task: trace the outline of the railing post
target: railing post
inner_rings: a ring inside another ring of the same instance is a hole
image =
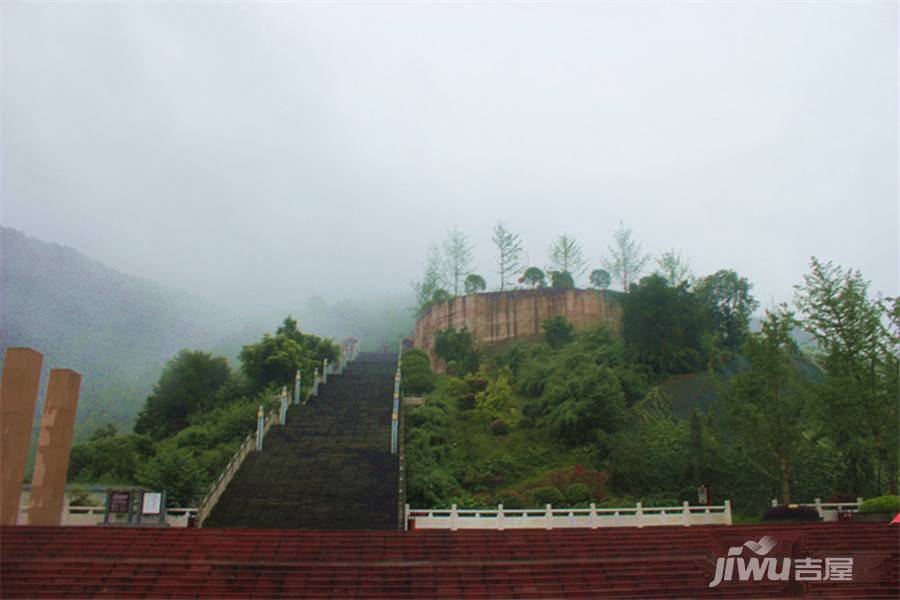
[[[857,508],[856,506],[857,511],[859,510],[864,500],[862,497],[857,497],[856,501],[857,503]]]
[[[295,380],[294,389],[293,402],[295,405],[300,403],[301,389],[301,373],[299,369],[295,373]]]
[[[312,393],[313,398],[318,396],[318,390],[320,378],[319,377],[318,367],[316,367],[314,371],[314,379]]]
[[[397,453],[398,439],[398,412],[392,412],[391,439],[391,454],[394,455]]]
[[[636,514],[635,512],[637,523],[637,527],[642,529],[644,525],[643,520],[643,513],[642,502],[636,502]]]
[[[771,506],[774,507],[778,506],[778,504],[777,499],[773,498],[771,501]]]
[[[691,525],[690,520],[690,510],[688,501],[683,501],[683,526],[688,527]]]
[[[327,383],[328,367],[328,359],[324,357],[323,361],[322,372],[322,383]]]
[[[404,531],[408,531],[410,515],[410,506],[408,502],[404,506]]]
[[[592,502],[590,505],[590,517],[589,524],[591,529],[597,529],[599,524],[598,519],[596,508],[596,503]]]
[[[548,503],[545,508],[545,515],[546,523],[545,528],[549,530],[553,528],[552,525],[552,504]]]
[[[732,510],[730,500],[725,499],[724,503],[726,524],[728,525],[732,525]]]
[[[286,421],[286,416],[288,403],[287,388],[286,386],[283,386],[281,393],[280,400],[280,404],[279,425],[285,425]]]
[[[821,498],[817,497],[814,500],[816,510],[818,514],[821,519],[824,519],[824,514],[822,506]]]
[[[454,502],[451,506],[451,513],[450,517],[451,521],[451,531],[457,531],[458,527],[458,513],[457,506]]]
[[[258,451],[262,451],[263,447],[264,427],[264,410],[262,405],[260,405],[258,410],[257,421],[256,449]]]
[[[498,506],[498,512],[497,516],[498,530],[503,531],[505,527],[504,526],[504,516],[505,518],[503,505],[501,502]]]

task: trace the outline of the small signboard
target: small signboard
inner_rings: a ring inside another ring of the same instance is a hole
[[[147,515],[158,515],[161,511],[161,505],[162,493],[152,493],[148,492],[143,494],[142,510],[142,514]]]
[[[704,485],[697,486],[698,500],[699,505],[708,505],[709,501],[708,488]]]
[[[110,491],[109,508],[109,513],[126,514],[130,512],[131,493],[127,491]]]

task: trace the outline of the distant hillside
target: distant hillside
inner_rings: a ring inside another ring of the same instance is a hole
[[[127,429],[157,379],[163,364],[182,348],[208,349],[234,326],[217,318],[222,311],[199,298],[118,272],[67,247],[41,241],[9,228],[0,229],[0,351],[16,346],[31,346],[45,355],[45,378],[48,367],[72,368],[84,375],[75,435],[82,436],[98,425],[114,420]]]

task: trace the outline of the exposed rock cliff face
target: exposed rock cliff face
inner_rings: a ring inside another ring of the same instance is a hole
[[[457,328],[467,327],[476,343],[482,346],[514,339],[527,339],[542,335],[541,322],[561,314],[578,330],[599,322],[607,323],[616,331],[620,331],[622,313],[615,292],[571,289],[565,290],[539,289],[476,294],[458,297],[448,302],[432,305],[428,311],[416,324],[415,345],[429,353],[436,368],[441,368],[433,353],[434,337],[436,332],[450,327]]]

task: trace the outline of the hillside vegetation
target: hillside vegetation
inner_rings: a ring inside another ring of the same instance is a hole
[[[142,485],[155,490],[166,490],[170,505],[191,506],[197,502],[239,446],[242,440],[255,426],[258,406],[263,405],[268,410],[277,404],[278,393],[282,386],[292,386],[297,368],[310,375],[325,357],[333,362],[339,358],[339,347],[329,340],[301,332],[295,320],[287,318],[274,334],[265,334],[259,342],[244,346],[240,354],[240,370],[233,370],[225,358],[200,351],[183,350],[168,362],[141,411],[132,433],[121,433],[113,423],[96,430],[88,440],[72,447],[68,476],[69,482]],[[307,375],[301,393],[305,398],[312,378]]]
[[[661,274],[643,278],[622,297],[624,320],[621,338],[600,326],[576,334],[561,316],[544,322],[545,340],[536,342],[515,342],[481,357],[465,330],[446,330],[437,334],[435,350],[449,372],[438,376],[425,406],[407,410],[405,435],[410,503],[417,508],[457,505],[483,507],[502,503],[506,506],[581,505],[593,501],[601,505],[697,503],[697,485],[707,485],[715,504],[729,498],[740,515],[759,516],[773,497],[787,502],[896,493],[898,469],[897,376],[898,361],[897,304],[868,297],[861,275],[813,259],[811,273],[798,288],[797,304],[807,316],[799,322],[785,305],[766,313],[757,332],[749,331],[749,315],[754,305],[747,281],[728,271],[673,287]],[[798,324],[815,337],[818,353],[804,354],[793,339]]]

